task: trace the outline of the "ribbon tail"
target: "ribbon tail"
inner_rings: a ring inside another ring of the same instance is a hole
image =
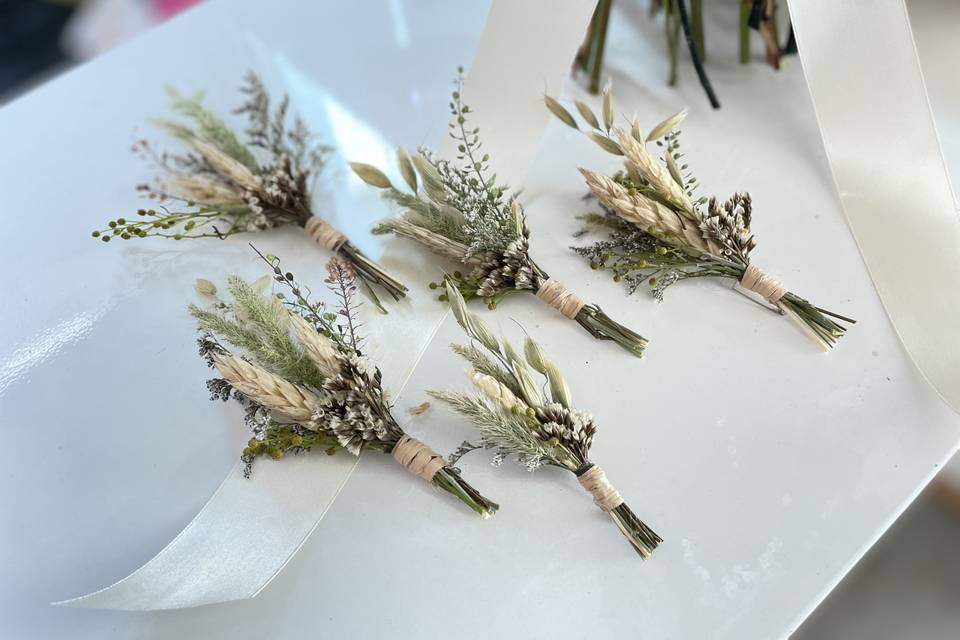
[[[789,11],[800,49],[800,57],[834,179],[851,230],[892,325],[917,369],[953,410],[960,413],[960,338],[956,320],[960,302],[960,222],[926,92],[904,0],[880,0],[868,3],[808,0],[789,4]],[[882,70],[882,76],[863,71]]]
[[[238,463],[197,516],[158,554],[130,575],[101,590],[53,604],[77,607],[137,611],[177,609],[251,598],[265,588],[296,553],[320,522],[343,488],[360,459],[346,454],[318,460],[324,454],[313,452],[278,461],[257,459],[251,479],[243,477],[243,463]]]

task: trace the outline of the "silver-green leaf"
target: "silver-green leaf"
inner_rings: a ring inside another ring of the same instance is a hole
[[[417,174],[408,154],[402,147],[397,147],[397,157],[399,169],[402,176],[405,181],[410,187],[413,192],[417,194],[418,186]]]
[[[572,404],[568,385],[557,367],[551,361],[545,361],[545,374],[549,381],[552,400],[562,405],[567,408],[570,408]]]
[[[603,90],[602,101],[602,112],[605,128],[609,131],[614,122],[614,113],[612,93],[612,84],[609,78]]]
[[[578,100],[575,103],[577,109],[583,119],[592,127],[596,129],[600,129],[599,121],[588,105]]]
[[[524,352],[527,362],[533,369],[542,374],[546,374],[546,358],[542,350],[538,344],[530,338],[526,337],[524,345]]]
[[[546,106],[551,112],[556,117],[568,126],[574,129],[579,129],[575,120],[571,114],[555,99],[548,95],[544,95],[544,101]]]
[[[446,200],[445,190],[442,178],[439,173],[430,161],[420,153],[419,153],[410,158],[415,167],[431,200],[438,204],[443,204]]]
[[[635,115],[632,121],[631,126],[631,135],[637,142],[641,144],[645,144],[646,142],[641,130],[638,119]]]
[[[655,126],[646,137],[646,141],[650,142],[658,139],[666,135],[676,128],[685,118],[687,114],[687,109],[684,109],[666,119]]]
[[[372,165],[356,162],[351,162],[350,165],[355,174],[359,177],[366,183],[372,186],[383,189],[387,189],[393,187],[387,176],[381,171]]]
[[[622,150],[618,143],[604,135],[600,133],[595,132],[590,134],[590,138],[603,149],[608,152],[615,155],[624,155]]]

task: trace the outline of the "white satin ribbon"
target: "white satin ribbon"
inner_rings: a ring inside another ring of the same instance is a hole
[[[183,608],[254,597],[277,575],[317,526],[351,475],[359,459],[343,452],[329,458],[318,453],[288,457],[282,460],[257,460],[251,478],[244,478],[242,462],[234,468],[211,499],[181,533],[152,559],[127,577],[108,587],[90,594],[58,603],[70,606],[140,611]]]
[[[837,187],[849,224],[888,315],[910,357],[926,380],[956,412],[960,409],[960,222],[926,93],[904,0],[802,0],[789,5],[806,78]]]
[[[252,479],[243,478],[241,464],[236,467],[193,521],[160,553],[129,576],[100,591],[59,603],[71,606],[127,610],[176,609],[254,597],[269,584],[320,523],[355,469],[358,460],[344,453],[329,459],[313,453],[277,461],[257,460]],[[568,71],[593,9],[592,0],[556,0],[547,12],[537,0],[500,0],[493,2],[464,91],[474,115],[471,120],[482,127],[486,149],[497,162],[496,171],[503,181],[519,185],[537,148],[549,115],[541,104],[544,89],[558,90]],[[385,376],[409,378],[426,345],[409,361],[409,350],[400,350],[388,336],[410,335],[409,325],[398,333],[392,323],[422,326],[422,317],[413,309],[398,309],[386,318],[370,319],[371,343],[378,346]],[[457,150],[447,137],[439,148],[441,157],[452,157]],[[401,277],[420,278],[423,273],[411,268],[412,273],[398,272]]]
[[[538,0],[494,0],[472,65],[466,78],[464,97],[472,112],[470,117],[473,126],[479,126],[485,147],[493,160],[492,170],[500,183],[517,188],[522,184],[550,117],[543,105],[543,94],[549,92],[558,94],[570,71],[577,50],[584,37],[596,4],[596,0],[552,0],[548,5]],[[456,152],[456,145],[448,137],[438,149],[440,157],[452,158]]]

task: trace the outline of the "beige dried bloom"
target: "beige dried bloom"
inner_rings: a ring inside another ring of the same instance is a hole
[[[466,372],[471,381],[482,393],[499,404],[503,408],[509,412],[517,411],[521,412],[525,412],[528,408],[526,404],[511,392],[505,385],[489,375],[483,374],[469,368]]]
[[[316,328],[298,314],[291,311],[289,316],[296,335],[305,352],[324,377],[334,377],[340,372],[341,364],[340,355],[331,340],[319,333]]]

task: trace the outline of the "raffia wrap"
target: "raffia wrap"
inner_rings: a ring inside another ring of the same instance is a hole
[[[777,305],[781,299],[788,291],[779,281],[765,273],[762,269],[750,263],[745,270],[740,280],[740,284],[745,288],[756,293],[761,296],[773,305]]]
[[[445,464],[444,459],[419,440],[405,434],[393,448],[392,455],[394,459],[412,473],[428,481],[432,481],[433,477]]]
[[[621,505],[624,501],[622,497],[616,489],[608,481],[604,472],[599,466],[594,465],[577,478],[580,483],[593,497],[596,504],[606,512],[611,511]]]
[[[570,319],[575,319],[577,315],[584,305],[583,301],[557,281],[551,278],[543,283],[536,292],[536,296],[550,306],[556,309],[565,316]]]
[[[331,251],[337,251],[348,239],[341,233],[324,220],[316,216],[311,216],[306,222],[304,227],[309,236],[316,242],[325,248]]]

